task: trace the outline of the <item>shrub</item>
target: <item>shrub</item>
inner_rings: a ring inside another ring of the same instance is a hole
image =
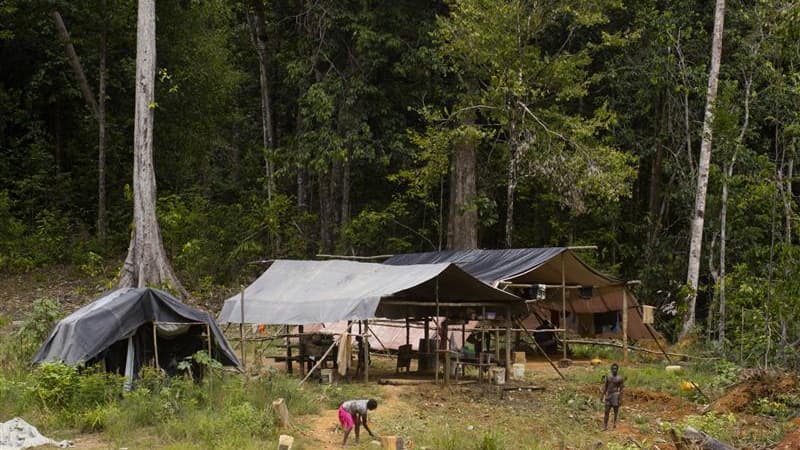
[[[734,440],[736,428],[736,419],[735,415],[731,413],[725,414],[708,413],[703,415],[690,415],[685,417],[683,423],[684,428],[688,426],[704,432],[709,435],[720,440],[730,442]]]
[[[46,408],[57,407],[64,407],[71,403],[74,395],[78,389],[79,381],[79,376],[77,370],[73,367],[60,363],[45,363],[38,366],[33,375],[33,381],[32,392],[35,398],[41,402],[42,406]]]
[[[18,346],[16,347],[15,356],[18,364],[25,364],[29,361],[41,344],[49,334],[55,323],[63,315],[61,306],[57,300],[49,297],[44,297],[35,300],[32,305],[31,311],[26,318],[15,336],[18,340]]]

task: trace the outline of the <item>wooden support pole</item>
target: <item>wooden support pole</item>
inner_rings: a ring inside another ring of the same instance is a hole
[[[566,380],[565,376],[562,374],[558,368],[552,361],[544,350],[539,344],[536,340],[534,334],[532,333],[524,327],[521,321],[518,321],[518,326],[523,328],[535,345],[546,359],[551,366],[558,374],[562,380]]]
[[[495,332],[495,361],[499,362],[500,360],[500,351],[501,333],[499,327]]]
[[[244,332],[245,315],[244,311],[245,307],[244,303],[245,301],[245,292],[244,287],[241,292],[240,303],[240,326],[239,324],[240,332],[240,347],[242,359],[242,368],[246,371],[246,342]]]
[[[362,337],[363,341],[362,340],[363,352],[359,357],[364,359],[364,382],[367,383],[369,382],[369,367],[370,363],[369,346],[369,329],[368,320],[364,320],[364,327],[365,331]]]
[[[293,370],[292,363],[292,355],[290,337],[288,336],[289,332],[289,325],[285,325],[286,335],[287,333],[286,342],[286,360],[287,374],[292,374]]]
[[[406,336],[406,345],[410,344],[410,322],[408,316],[405,320]]]
[[[437,276],[435,283],[435,292],[436,312],[436,316],[435,318],[437,327],[436,334],[437,334],[436,345],[434,351],[435,363],[434,361],[435,379],[436,384],[438,384],[439,370],[440,365],[439,356],[439,349],[441,345],[439,338],[441,335],[442,328],[441,330],[442,323],[440,321],[439,289],[439,282]]]
[[[506,311],[506,319],[507,317],[506,326],[506,349],[505,354],[506,360],[505,364],[506,370],[506,379],[510,379],[509,378],[511,374],[512,364],[511,358],[512,336],[511,327],[512,329],[511,308],[507,306]]]
[[[305,376],[305,363],[306,363],[303,334],[304,332],[304,326],[299,324],[298,329],[298,333],[300,336],[298,337],[299,347],[299,356],[300,376]]]
[[[328,355],[335,346],[336,346],[337,342],[335,339],[334,341],[322,356],[316,363],[309,371],[301,381],[298,385],[302,385],[312,374],[325,360]],[[341,336],[338,343],[342,343]]]
[[[622,317],[623,339],[623,363],[627,364],[629,356],[628,349],[628,308],[627,293],[627,289],[624,285],[622,288],[622,296],[623,304]]]
[[[153,330],[153,334],[154,360],[156,369],[160,369],[160,366],[158,356],[157,332],[157,323],[153,322],[152,326]]]
[[[442,327],[442,331],[441,335],[445,341],[444,346],[445,352],[443,353],[445,357],[445,365],[444,384],[449,386],[450,378],[451,363],[450,358],[450,348],[448,335],[449,335],[447,322],[443,321],[440,326]],[[438,353],[437,356],[438,359]]]
[[[485,336],[485,331],[482,325],[481,330],[481,353],[487,352]],[[485,322],[486,318],[486,314],[485,305],[482,309],[481,321]]]

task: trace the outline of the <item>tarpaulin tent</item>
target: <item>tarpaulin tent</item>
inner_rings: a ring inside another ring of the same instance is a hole
[[[378,318],[434,317],[439,303],[439,315],[456,318],[468,318],[485,308],[503,318],[508,312],[515,316],[527,316],[527,306],[521,298],[483,283],[453,264],[448,263],[399,266],[336,260],[320,261],[277,260],[256,280],[244,290],[244,308],[241,293],[226,300],[218,319],[221,323],[289,324],[296,325],[332,322],[346,320],[364,320]]]
[[[621,332],[619,328],[604,329],[600,324],[595,324],[598,315],[621,311],[623,307],[623,291],[626,296],[629,310],[639,307],[637,300],[627,288],[624,281],[604,274],[588,265],[567,247],[535,248],[484,250],[479,249],[443,251],[395,255],[383,262],[388,265],[405,265],[443,263],[453,263],[487,284],[498,287],[521,285],[544,285],[546,289],[545,300],[536,304],[541,308],[556,312],[562,310],[562,293],[566,296],[567,327],[584,335],[612,334]],[[638,313],[629,314],[628,336],[637,339],[650,337]],[[561,290],[562,281],[567,289]],[[527,325],[537,325],[528,320]]]
[[[211,356],[224,365],[240,367],[240,363],[211,315],[186,305],[164,291],[150,288],[120,288],[106,294],[77,310],[59,322],[33,359],[34,363],[61,361],[70,365],[103,361],[109,371],[123,372],[129,377],[138,372],[139,368],[153,359],[157,352],[159,366],[170,372],[184,358],[200,350],[209,350],[209,331],[213,339],[211,343]]]

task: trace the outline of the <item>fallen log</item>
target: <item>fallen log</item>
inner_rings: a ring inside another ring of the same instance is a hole
[[[718,357],[705,357],[682,354],[677,353],[656,351],[635,346],[629,344],[628,348],[629,350],[653,354],[664,354],[684,359],[716,360],[721,359]],[[584,339],[569,339],[565,341],[568,344],[578,344],[593,345],[606,346],[618,348],[623,348],[623,344],[612,341],[603,341]]]
[[[686,427],[683,432],[683,437],[678,437],[674,429],[670,429],[670,434],[677,450],[692,450],[696,449],[707,450],[737,450],[733,446],[712,437],[703,432],[690,427]]]

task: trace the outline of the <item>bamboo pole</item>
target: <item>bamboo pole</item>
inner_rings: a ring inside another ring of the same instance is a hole
[[[322,356],[300,382],[299,385],[302,385],[312,374],[325,360],[328,355],[338,342],[334,340],[334,341]],[[339,341],[341,343],[341,335]]]
[[[565,376],[562,374],[558,368],[552,361],[544,350],[539,344],[536,340],[534,335],[521,324],[521,321],[518,321],[518,325],[522,326],[523,330],[526,332],[533,342],[534,344],[539,350],[551,366],[558,374],[562,380],[566,380]]]
[[[160,370],[160,366],[158,358],[157,332],[157,322],[154,321],[152,324],[153,332],[153,337],[154,355],[155,367]]]

